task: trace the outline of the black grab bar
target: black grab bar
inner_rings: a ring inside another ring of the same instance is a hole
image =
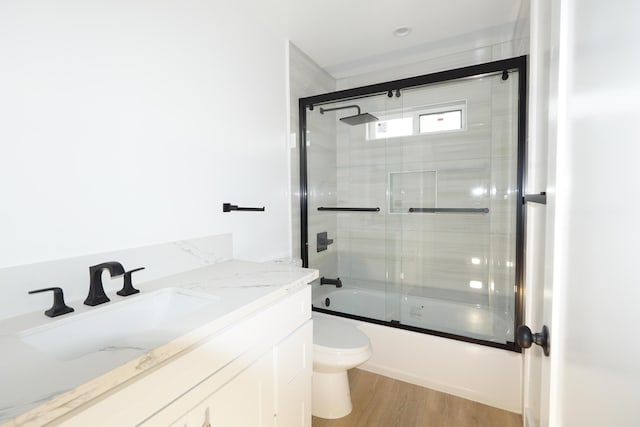
[[[489,208],[409,208],[409,213],[489,213]]]
[[[358,212],[379,212],[380,208],[379,207],[371,208],[367,208],[347,207],[318,207],[317,210],[320,211],[335,211]]]

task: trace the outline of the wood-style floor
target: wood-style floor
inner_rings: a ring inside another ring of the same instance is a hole
[[[353,411],[348,416],[335,420],[330,420],[313,417],[312,427],[464,427],[468,426],[489,427],[522,427],[522,416],[516,414],[454,396],[357,369],[351,369],[349,373]]]

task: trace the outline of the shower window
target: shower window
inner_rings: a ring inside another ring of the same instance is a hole
[[[400,118],[381,120],[370,124],[367,130],[367,139],[371,140],[376,139],[382,139],[399,137],[412,135],[414,132],[413,117],[402,117]]]
[[[525,61],[524,57],[300,99],[301,209],[302,265],[320,270],[321,279],[312,284],[313,309],[331,314],[516,351],[515,328],[522,316],[523,239],[524,219],[521,191],[524,173]]]
[[[464,124],[466,108],[466,101],[452,102],[440,105],[419,105],[410,109],[402,109],[394,111],[377,111],[373,114],[380,119],[370,122],[365,129],[367,140],[374,140],[404,137],[429,133],[464,130]]]
[[[419,132],[422,133],[438,132],[462,129],[462,109],[457,110],[425,114],[419,115]]]

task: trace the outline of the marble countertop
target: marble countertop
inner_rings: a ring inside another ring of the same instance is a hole
[[[317,271],[279,263],[257,263],[231,260],[137,285],[141,293],[125,298],[108,293],[112,301],[97,307],[84,306],[81,301],[66,301],[76,312],[51,319],[41,312],[31,313],[0,321],[0,421],[3,426],[42,425],[55,419],[178,354],[235,322],[299,289],[318,277]],[[168,287],[176,288],[217,297],[220,302],[218,309],[199,314],[197,327],[165,344],[155,348],[145,348],[145,344],[101,349],[70,360],[63,360],[41,352],[23,342],[17,335],[23,331],[49,324],[94,310],[131,300]]]

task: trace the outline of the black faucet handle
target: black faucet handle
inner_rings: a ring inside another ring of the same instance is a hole
[[[133,287],[132,282],[132,278],[131,280],[132,273],[145,269],[145,267],[141,267],[125,272],[124,275],[124,285],[122,289],[116,293],[121,296],[127,296],[141,292],[139,290]]]
[[[45,315],[49,317],[55,317],[75,311],[72,307],[67,306],[64,301],[63,290],[59,287],[49,287],[51,288],[46,288],[34,290],[29,291],[28,294],[32,294],[50,291],[53,291],[54,300],[53,305],[51,308],[45,311]]]

